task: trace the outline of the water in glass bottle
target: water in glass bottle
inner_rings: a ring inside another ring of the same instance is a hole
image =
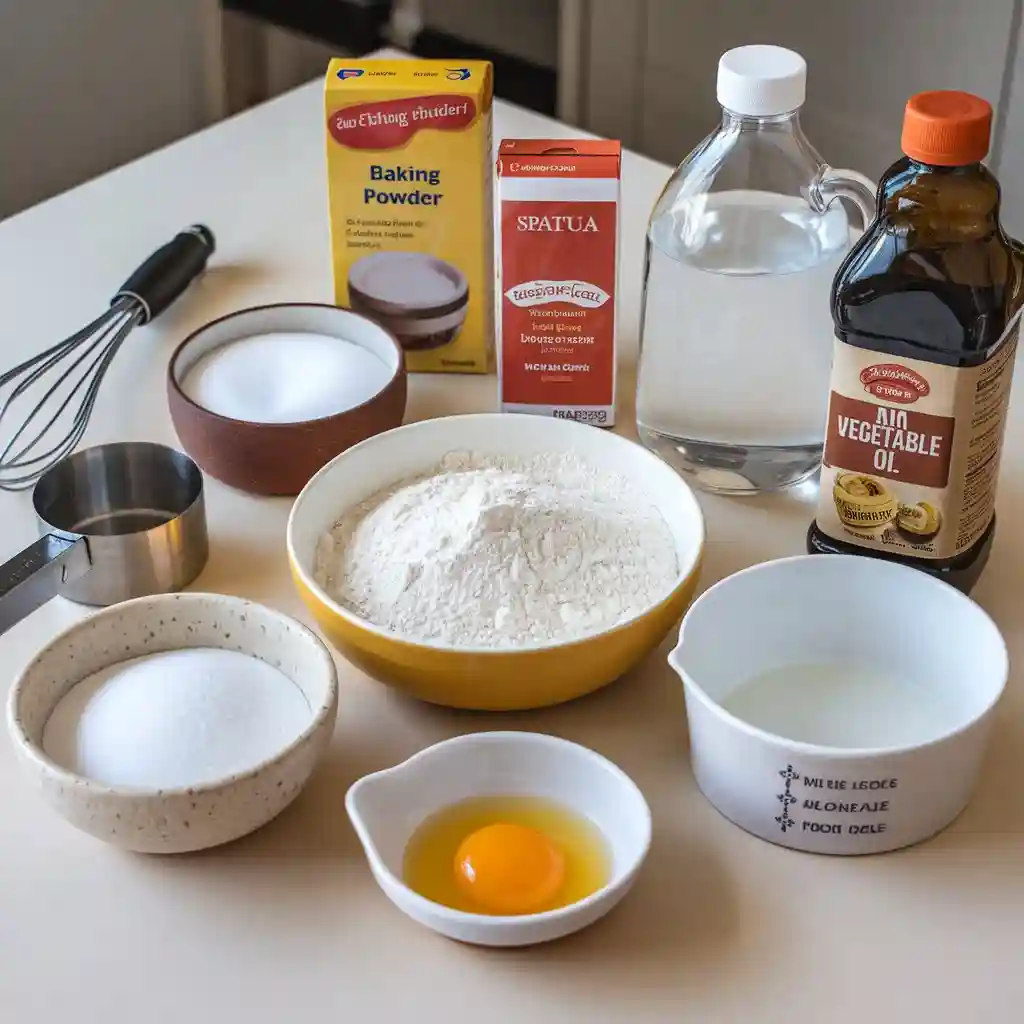
[[[873,185],[859,174],[829,169],[802,133],[798,114],[805,97],[806,64],[798,54],[780,47],[759,45],[731,50],[721,57],[717,79],[722,122],[685,160],[669,180],[652,213],[647,235],[637,400],[638,431],[645,444],[704,489],[727,493],[750,493],[787,487],[815,473],[822,454],[832,342],[829,296],[831,280],[851,245],[851,229],[841,197],[852,201],[866,223],[874,211]]]

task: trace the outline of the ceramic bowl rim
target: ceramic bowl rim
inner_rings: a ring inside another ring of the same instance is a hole
[[[173,390],[175,397],[196,413],[225,424],[261,430],[282,430],[338,422],[377,403],[394,384],[406,374],[403,349],[395,333],[380,322],[349,307],[313,302],[279,302],[250,306],[238,309],[204,323],[184,338],[175,348],[168,360],[166,378],[168,387]],[[231,320],[267,311],[311,309],[345,313],[358,318],[379,331],[395,348],[397,363],[389,378],[378,391],[360,403],[334,413],[312,419],[283,422],[267,422],[238,419],[218,413],[200,404],[187,395],[179,382],[177,370],[179,361],[189,347],[207,331]]]
[[[443,643],[404,636],[372,623],[331,598],[316,581],[312,572],[296,555],[294,540],[294,524],[310,494],[344,457],[376,443],[384,443],[394,435],[414,431],[423,425],[455,420],[514,419],[522,414],[489,412],[455,414],[407,423],[373,435],[337,455],[311,477],[296,497],[289,513],[286,529],[286,546],[290,564],[305,588],[334,615],[351,625],[388,642],[414,650],[449,655],[481,657],[505,657],[568,650],[629,629],[661,611],[700,573],[706,545],[706,524],[700,503],[688,483],[658,457],[643,446],[620,435],[602,432],[602,436],[614,444],[631,445],[646,465],[669,474],[691,508],[695,528],[687,564],[682,564],[671,589],[662,597],[630,617],[598,631],[564,640],[523,644],[505,648]],[[598,428],[570,420],[558,420],[568,430],[594,430]],[[676,545],[681,564],[684,556]]]
[[[653,817],[648,803],[639,787],[625,771],[604,755],[579,743],[549,734],[517,730],[496,730],[457,735],[422,748],[399,763],[361,777],[349,787],[345,797],[345,809],[361,843],[364,853],[375,875],[379,872],[413,906],[440,916],[448,922],[490,929],[553,923],[570,919],[603,902],[632,882],[649,854],[653,833]],[[365,782],[398,772],[416,763],[481,739],[491,743],[525,746],[539,744],[571,751],[574,756],[582,756],[594,766],[610,772],[642,814],[645,826],[637,856],[633,862],[588,896],[567,905],[543,912],[518,915],[488,915],[459,910],[436,902],[416,892],[387,867],[365,823],[353,807],[356,792]]]
[[[827,759],[868,760],[915,753],[953,740],[987,717],[999,703],[1008,684],[1009,670],[1009,654],[1003,633],[987,611],[971,598],[946,582],[914,568],[859,555],[836,554],[832,555],[802,554],[767,560],[737,571],[716,582],[695,599],[685,614],[679,628],[678,641],[668,656],[669,665],[679,677],[685,689],[729,727],[778,748],[803,756]],[[689,617],[703,598],[738,577],[768,571],[781,564],[815,562],[822,558],[855,560],[886,568],[871,571],[896,571],[923,587],[943,588],[967,609],[979,615],[990,626],[998,647],[997,654],[1001,663],[1001,681],[992,697],[981,710],[967,718],[958,725],[926,740],[910,744],[869,747],[841,747],[789,739],[754,725],[734,715],[711,697],[679,664],[677,655]]]
[[[337,669],[333,658],[325,643],[308,627],[274,608],[237,596],[195,591],[150,595],[132,599],[99,610],[62,630],[42,647],[19,673],[12,686],[6,704],[7,728],[13,742],[38,767],[42,767],[69,786],[86,788],[95,793],[129,799],[162,799],[209,794],[254,778],[307,744],[337,707],[339,687]],[[195,785],[166,787],[136,787],[107,783],[75,772],[53,761],[37,743],[30,739],[21,724],[16,709],[31,674],[44,656],[60,643],[99,620],[116,617],[125,611],[145,605],[156,606],[194,598],[212,600],[220,606],[256,607],[297,631],[299,638],[314,650],[325,674],[326,684],[324,699],[313,713],[307,726],[295,739],[255,765],[238,772]]]

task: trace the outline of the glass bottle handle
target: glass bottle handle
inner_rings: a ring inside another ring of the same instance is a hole
[[[825,213],[836,199],[847,199],[858,209],[862,219],[862,231],[873,221],[876,211],[876,184],[868,178],[856,171],[848,169],[835,169],[825,165],[819,171],[809,188],[809,198],[812,208],[818,213]]]

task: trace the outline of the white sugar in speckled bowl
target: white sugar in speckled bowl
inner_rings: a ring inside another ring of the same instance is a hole
[[[289,805],[305,785],[331,738],[337,713],[338,691],[335,663],[325,645],[307,628],[283,614],[239,598],[213,594],[183,593],[134,599],[96,613],[59,635],[32,660],[16,681],[8,701],[8,727],[19,761],[45,801],[72,825],[103,841],[130,850],[149,853],[180,853],[207,848],[237,839],[264,825]],[[163,651],[208,646],[240,652],[277,667],[302,690],[311,708],[309,724],[300,736],[272,757],[246,771],[213,782],[186,788],[154,790],[113,786],[82,777],[54,763],[42,750],[43,728],[56,705],[75,684],[98,671],[131,658]]]

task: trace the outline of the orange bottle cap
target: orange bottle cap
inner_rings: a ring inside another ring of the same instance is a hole
[[[912,96],[906,105],[902,131],[901,148],[908,157],[924,163],[942,166],[960,166],[980,162],[988,154],[992,120],[992,107],[986,100],[969,93],[957,91],[926,91]]]

